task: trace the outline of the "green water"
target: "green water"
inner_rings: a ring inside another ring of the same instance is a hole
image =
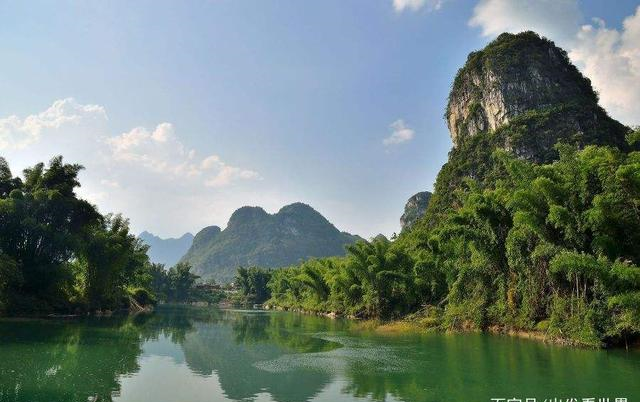
[[[219,401],[348,401],[363,400],[386,401],[489,401],[493,398],[535,398],[539,401],[549,398],[611,398],[625,398],[629,401],[640,401],[640,352],[588,350],[551,346],[528,340],[479,334],[403,336],[381,336],[353,329],[349,322],[287,313],[219,310],[210,308],[162,307],[155,314],[144,316],[79,320],[0,320],[0,401],[51,402],[99,400],[104,401],[160,402]]]

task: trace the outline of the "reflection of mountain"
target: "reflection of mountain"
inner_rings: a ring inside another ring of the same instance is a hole
[[[148,357],[152,356],[167,357],[171,358],[176,364],[181,364],[185,363],[184,353],[182,351],[169,337],[161,336],[156,340],[146,342],[143,347],[142,357]]]
[[[298,332],[288,332],[288,336],[280,337],[273,333],[273,315],[255,314],[250,315],[229,313],[227,317],[230,321],[222,325],[194,324],[197,330],[188,334],[182,345],[187,363],[191,370],[202,375],[216,374],[227,397],[236,400],[252,398],[263,391],[269,393],[274,400],[282,402],[307,401],[323,389],[331,381],[331,374],[313,369],[278,372],[269,372],[256,368],[257,363],[278,358],[286,354],[302,351],[323,351],[337,346],[333,344]]]

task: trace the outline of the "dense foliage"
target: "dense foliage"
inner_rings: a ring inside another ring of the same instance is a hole
[[[395,318],[419,311],[427,324],[445,329],[483,329],[492,328],[542,331],[551,337],[582,344],[598,345],[604,342],[624,342],[640,334],[640,152],[624,153],[612,147],[588,146],[581,150],[566,145],[556,146],[560,159],[550,164],[537,164],[520,159],[505,151],[495,151],[490,158],[503,174],[490,186],[468,178],[454,193],[454,207],[442,213],[435,225],[420,225],[394,242],[379,238],[349,246],[347,257],[308,261],[296,266],[274,272],[269,285],[272,295],[270,304],[286,308],[339,313],[365,317]]]
[[[262,304],[271,297],[270,289],[267,287],[272,275],[272,270],[266,270],[255,267],[246,268],[244,267],[239,267],[236,275],[234,284],[237,289],[236,297],[233,301],[239,304]]]
[[[214,284],[198,284],[199,276],[191,273],[191,266],[187,263],[179,263],[167,270],[163,264],[152,263],[151,266],[151,282],[150,287],[159,301],[171,303],[186,303],[197,302],[216,303],[222,300],[225,296],[221,289],[212,290]]]
[[[61,157],[55,157],[46,168],[43,162],[24,170],[24,178],[14,177],[6,161],[0,157],[0,311],[14,312],[91,310],[120,308],[127,305],[136,288],[146,288],[149,280],[146,247],[129,230],[128,221],[119,215],[102,216],[93,205],[77,197],[75,190],[79,185],[78,174],[83,167],[73,164],[65,164]]]
[[[101,215],[93,205],[77,197],[75,190],[80,186],[78,175],[82,166],[64,163],[62,157],[55,157],[46,167],[42,162],[25,170],[22,178],[14,177],[5,159],[0,157],[0,313],[16,314],[33,313],[75,313],[100,310],[109,310],[154,304],[159,300],[168,302],[219,301],[219,295],[198,288],[196,282],[197,276],[191,273],[189,264],[179,264],[167,271],[160,264],[151,264],[147,256],[148,246],[130,232],[127,220],[119,215]]]

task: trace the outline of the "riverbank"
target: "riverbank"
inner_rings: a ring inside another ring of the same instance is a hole
[[[511,338],[478,333],[452,334],[434,333],[427,336],[380,336],[373,332],[353,330],[354,325],[367,325],[373,321],[337,319],[333,320],[295,313],[259,313],[244,309],[219,310],[212,308],[182,305],[159,305],[154,313],[141,319],[135,316],[119,316],[70,320],[0,320],[0,372],[10,374],[1,377],[0,381],[14,402],[54,401],[77,402],[98,395],[98,401],[116,399],[121,402],[216,401],[249,400],[258,398],[282,401],[355,402],[363,399],[416,401],[433,400],[468,401],[471,394],[478,402],[508,395],[513,389],[522,390],[522,400],[531,390],[540,394],[597,395],[622,396],[634,401],[640,400],[637,379],[640,374],[639,352],[609,351],[550,347],[538,342],[516,341]]]
[[[77,309],[72,312],[67,310],[55,311],[48,310],[42,311],[14,311],[7,314],[0,314],[0,318],[7,319],[73,319],[87,317],[110,317],[116,315],[132,315],[152,313],[156,306],[152,304],[141,304],[132,299],[129,306],[113,310],[109,309],[99,309],[95,310]]]
[[[278,306],[264,305],[266,310],[288,311],[303,314],[321,316],[333,319],[342,318],[353,321],[355,330],[371,331],[381,335],[396,336],[439,332],[444,333],[487,333],[533,340],[544,343],[565,346],[585,348],[604,349],[616,348],[621,349],[640,349],[640,339],[635,339],[626,344],[614,344],[586,342],[570,338],[544,330],[515,328],[495,325],[480,329],[468,323],[460,323],[456,326],[444,327],[442,309],[430,306],[419,311],[397,319],[389,320],[361,318],[355,316],[342,314],[335,312],[312,311],[300,309],[291,309]]]

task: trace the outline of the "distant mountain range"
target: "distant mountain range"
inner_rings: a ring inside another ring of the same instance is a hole
[[[222,230],[216,226],[210,226],[203,229],[194,237],[192,245],[181,260],[191,264],[195,273],[206,278],[212,278],[219,282],[232,282],[238,266],[282,267],[290,265],[311,257],[323,257],[344,255],[346,245],[362,238],[339,230],[318,212],[308,205],[301,203],[295,203],[284,207],[274,214],[270,214],[260,207],[242,207],[233,213],[226,228]]]
[[[173,238],[163,239],[149,232],[145,231],[138,236],[144,243],[150,246],[148,253],[151,262],[164,264],[167,269],[176,264],[187,251],[191,247],[194,237],[191,233],[186,233],[179,238]]]

